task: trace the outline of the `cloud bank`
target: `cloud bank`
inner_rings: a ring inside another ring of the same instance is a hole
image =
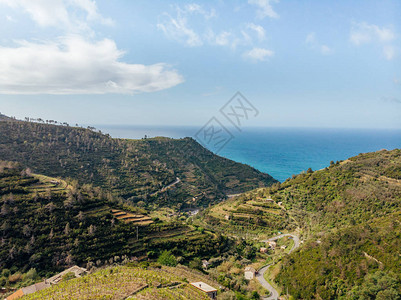
[[[105,25],[113,25],[113,21],[102,16],[98,11],[95,1],[83,0],[0,0],[0,5],[6,5],[24,14],[28,14],[39,27],[50,27],[59,29],[62,35],[57,39],[41,41],[15,41],[14,45],[0,46],[0,94],[97,94],[114,93],[131,94],[145,92],[152,92],[170,88],[184,81],[182,76],[167,64],[159,63],[148,65],[126,63],[122,61],[124,52],[118,49],[114,41],[110,39],[93,39],[94,33],[89,26],[90,22],[98,22]]]
[[[129,94],[143,92],[151,92],[169,88],[183,82],[183,78],[174,70],[165,64],[144,65],[140,64],[129,64],[120,61],[124,53],[119,50],[113,40],[105,39],[91,43],[78,36],[67,36],[55,41],[44,43],[33,43],[25,41],[20,41],[18,47],[12,48],[0,47],[0,93],[7,94],[89,94],[122,93]]]

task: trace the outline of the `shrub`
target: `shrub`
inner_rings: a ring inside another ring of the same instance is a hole
[[[159,263],[163,265],[170,266],[175,266],[177,265],[177,261],[174,255],[172,255],[170,251],[165,250],[159,257],[157,261]]]

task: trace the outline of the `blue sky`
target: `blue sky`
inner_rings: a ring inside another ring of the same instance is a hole
[[[232,1],[102,1],[78,0],[0,0],[0,112],[20,118],[27,116],[84,124],[201,125],[214,116],[219,116],[219,109],[239,90],[259,111],[258,116],[248,120],[248,126],[382,128],[401,128],[401,1],[289,1],[267,0]]]

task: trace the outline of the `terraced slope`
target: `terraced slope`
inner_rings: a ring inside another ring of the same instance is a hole
[[[268,197],[260,197],[260,191],[256,190],[225,201],[214,206],[209,209],[204,213],[203,224],[205,227],[210,228],[228,235],[244,237],[260,237],[258,238],[268,237],[281,230],[293,230],[295,227],[294,223],[290,218],[286,210],[277,203]]]
[[[212,281],[206,276],[198,272],[192,271],[184,267],[161,267],[144,269],[139,267],[117,266],[119,267],[111,267],[97,271],[84,277],[62,282],[52,287],[21,298],[22,300],[35,299],[51,299],[55,300],[74,299],[144,299],[158,299],[207,300],[209,299],[206,294],[188,284],[188,282],[197,281],[202,281],[214,286],[218,287],[217,283]]]
[[[195,257],[207,256],[211,253],[218,253],[226,246],[227,240],[223,237],[201,232],[192,227],[176,221],[166,222],[155,222],[146,216],[146,211],[123,205],[99,188],[94,188],[89,185],[80,186],[75,183],[40,175],[33,175],[15,163],[0,161],[0,269],[13,268],[28,270],[33,267],[42,275],[62,270],[73,264],[80,264],[85,266],[88,261],[102,265],[118,257],[120,262],[125,257],[144,256],[150,251],[156,256],[165,249],[172,250],[175,255],[183,257],[183,261],[191,260]],[[110,212],[119,210],[126,215],[139,216],[138,222],[127,222],[116,217]]]

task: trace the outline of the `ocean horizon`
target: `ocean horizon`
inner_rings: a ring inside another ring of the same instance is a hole
[[[330,166],[330,161],[340,161],[361,153],[372,152],[384,149],[390,150],[401,147],[401,129],[360,129],[296,128],[252,127],[246,127],[240,132],[234,128],[228,128],[233,137],[217,154],[235,161],[247,164],[261,171],[269,174],[281,182],[295,174],[298,174],[310,168],[317,170]],[[175,138],[193,137],[210,150],[216,153],[216,150],[201,142],[197,135],[201,127],[197,126],[148,126],[126,125],[97,125],[94,127],[115,138],[140,139],[146,137],[150,138],[160,136]]]

